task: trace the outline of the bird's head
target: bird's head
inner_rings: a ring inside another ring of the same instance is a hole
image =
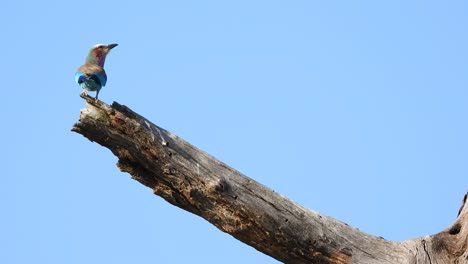
[[[105,59],[110,50],[118,45],[119,44],[95,44],[90,50],[86,58],[86,63],[95,64],[100,65],[98,66],[104,67]]]

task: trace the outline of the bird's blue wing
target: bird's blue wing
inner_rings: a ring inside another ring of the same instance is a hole
[[[90,78],[97,82],[98,83],[104,87],[107,81],[107,77],[105,73],[101,74],[102,73],[94,74],[89,74],[91,75],[84,74],[81,72],[77,72],[75,75],[75,81],[79,84],[80,84],[85,80],[88,78]]]
[[[83,73],[79,72],[76,72],[75,77],[75,81],[79,84],[84,81],[84,80],[86,77]]]
[[[105,85],[107,81],[107,77],[105,73],[101,74],[102,73],[97,74],[93,74],[93,76],[91,78],[95,79],[96,76],[99,80],[102,86],[106,86]]]

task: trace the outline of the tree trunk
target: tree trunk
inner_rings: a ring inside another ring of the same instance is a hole
[[[202,217],[224,232],[229,233],[237,239],[284,263],[389,263],[393,264],[406,263],[468,263],[468,208],[465,196],[457,218],[454,224],[438,234],[401,242],[394,242],[370,235],[351,227],[344,223],[306,208],[277,193],[231,168],[173,134],[155,125],[130,109],[115,102],[111,106],[88,96],[81,96],[87,101],[86,108],[82,109],[79,122],[75,124],[72,130],[110,149],[118,158],[118,167],[123,171],[130,173],[134,179],[152,189],[154,193],[172,204]]]

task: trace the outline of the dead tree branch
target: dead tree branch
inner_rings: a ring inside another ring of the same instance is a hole
[[[152,189],[155,194],[160,196],[172,204],[202,217],[224,232],[229,233],[237,239],[278,260],[287,263],[387,263],[391,264],[408,263],[467,263],[468,211],[466,204],[466,196],[455,223],[447,229],[436,235],[400,242],[393,242],[367,234],[332,218],[306,208],[277,193],[231,168],[173,134],[157,126],[125,106],[114,102],[111,106],[87,96],[83,96],[87,103],[85,108],[81,110],[80,121],[74,125],[72,130],[109,149],[118,157],[118,166],[122,171],[130,173],[134,179]]]

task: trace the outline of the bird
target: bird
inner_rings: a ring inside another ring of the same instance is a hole
[[[85,60],[85,64],[79,67],[75,75],[75,80],[80,86],[83,90],[81,94],[87,95],[87,91],[95,91],[96,93],[95,99],[98,100],[98,96],[100,91],[102,87],[106,85],[107,80],[107,76],[104,67],[105,60],[111,49],[119,45],[117,44],[97,44],[92,46],[87,55]]]

